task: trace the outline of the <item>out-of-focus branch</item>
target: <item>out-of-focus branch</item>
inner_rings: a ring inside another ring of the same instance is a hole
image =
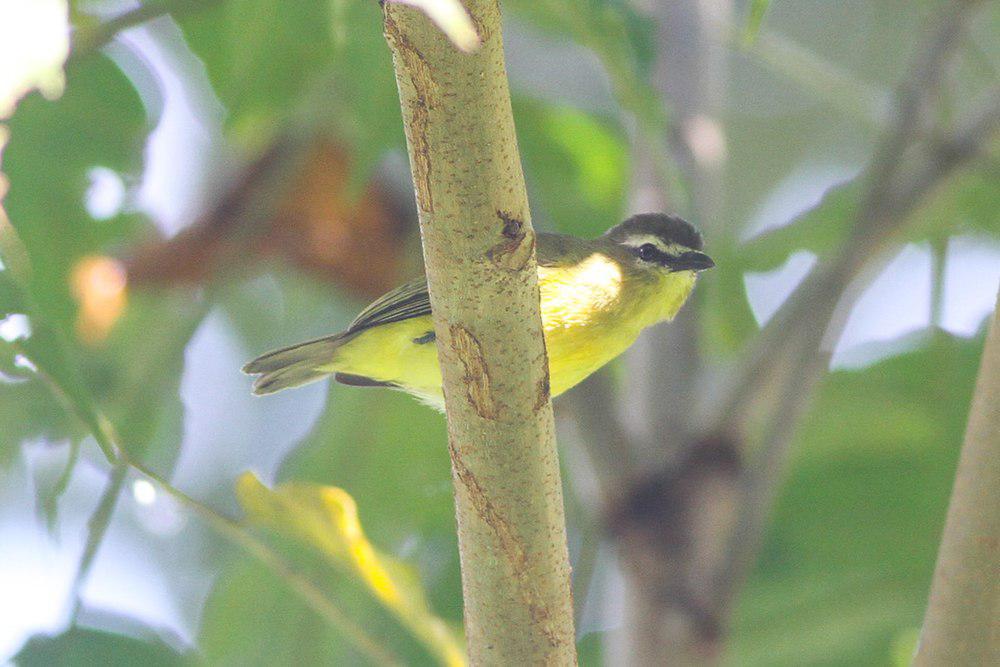
[[[653,74],[655,87],[672,111],[670,143],[675,160],[683,166],[690,197],[686,211],[678,211],[678,205],[686,202],[677,184],[658,178],[644,137],[636,137],[632,203],[633,210],[669,210],[691,216],[712,242],[723,243],[724,228],[719,221],[723,196],[722,169],[725,162],[726,140],[720,117],[726,73],[726,59],[721,31],[733,11],[730,0],[704,2],[655,3],[652,14],[656,24],[658,51]],[[697,381],[700,376],[699,334],[701,325],[694,303],[683,310],[672,324],[647,332],[627,356],[630,381],[626,423],[640,426],[632,431],[634,458],[642,466],[657,468],[672,464],[683,454],[693,422]]]
[[[774,71],[868,128],[878,129],[884,126],[889,104],[888,96],[881,89],[854,77],[833,63],[824,60],[817,54],[776,33],[764,29],[751,44],[743,38],[743,28],[737,25],[727,25],[725,31],[727,42],[735,48],[741,50],[758,62]]]
[[[71,589],[70,595],[72,608],[71,616],[73,623],[77,622],[82,606],[82,591],[88,579],[100,547],[109,526],[118,499],[128,473],[128,465],[119,460],[112,469],[110,477],[96,508],[87,523],[87,539],[83,549]]]
[[[920,667],[948,664],[959,665],[1000,665],[1000,637],[997,633],[997,624],[1000,613],[1000,514],[997,510],[1000,499],[1000,298],[983,351],[980,370],[940,549],[925,620],[914,665]]]
[[[696,397],[702,375],[698,302],[688,305],[673,322],[643,335],[627,356],[629,389],[621,421],[627,425],[626,449],[633,464],[629,475],[606,500],[606,524],[615,541],[625,581],[626,622],[606,651],[606,663],[643,665],[688,664],[711,660],[721,637],[721,621],[710,603],[711,574],[717,569],[733,511],[739,462],[729,442],[697,438]],[[730,242],[719,215],[724,198],[722,177],[726,154],[726,138],[720,114],[727,73],[722,26],[727,25],[733,8],[730,0],[654,3],[651,10],[657,29],[654,83],[665,106],[671,108],[669,142],[673,158],[683,169],[685,186],[663,179],[655,165],[647,139],[639,133],[633,141],[634,162],[631,205],[633,210],[668,210],[688,216],[704,231],[710,249]]]
[[[201,217],[172,239],[151,241],[132,250],[125,263],[131,286],[203,284],[228,271],[247,271],[249,257],[280,258],[321,279],[331,281],[360,297],[374,297],[396,285],[404,269],[405,244],[415,221],[397,197],[374,178],[358,194],[352,193],[349,185],[352,162],[349,151],[322,134],[285,132],[237,176],[235,184]]]
[[[738,399],[727,404],[720,432],[739,433],[747,431],[751,407],[765,414],[763,437],[755,462],[745,479],[739,517],[719,589],[731,592],[742,579],[760,543],[770,504],[783,471],[782,461],[813,390],[828,365],[830,352],[821,349],[823,340],[834,342],[839,338],[856,295],[847,290],[861,270],[873,271],[872,260],[879,257],[886,260],[885,251],[905,227],[910,215],[936,183],[979,154],[983,145],[997,130],[1000,116],[992,106],[976,112],[942,143],[918,142],[918,118],[936,89],[947,53],[954,49],[959,27],[953,24],[964,14],[947,9],[947,25],[939,29],[916,61],[928,67],[925,89],[910,81],[901,88],[899,122],[872,165],[888,172],[869,175],[870,189],[856,215],[853,232],[837,257],[816,271],[795,296],[786,315],[761,333],[761,345],[769,345],[774,354],[751,357],[757,369],[741,378],[755,388],[736,393]],[[754,404],[754,398],[768,382],[783,387],[771,404]],[[946,155],[940,154],[939,145],[957,147]],[[911,169],[913,162],[933,167]],[[912,76],[917,80],[925,70],[917,69]],[[911,91],[920,89],[923,95],[914,97]],[[897,197],[901,191],[910,195],[904,199]],[[915,151],[917,156],[906,160]]]
[[[110,19],[92,26],[81,27],[74,30],[71,39],[71,53],[67,64],[86,57],[99,50],[109,43],[122,31],[175,11],[184,11],[204,8],[214,4],[220,0],[161,0],[154,2],[145,2]]]
[[[748,418],[748,410],[760,394],[759,389],[784,362],[789,335],[817,319],[828,322],[848,284],[870,260],[886,250],[886,246],[899,232],[916,206],[932,187],[959,166],[976,157],[997,127],[998,114],[993,96],[988,99],[984,109],[970,114],[970,120],[943,141],[919,140],[923,135],[920,122],[937,93],[944,64],[957,45],[962,20],[977,2],[958,0],[946,8],[932,36],[916,57],[908,78],[899,88],[896,122],[864,175],[868,186],[854,219],[851,234],[836,256],[821,264],[771,320],[744,355],[746,360],[736,375],[730,393],[720,403],[714,419],[715,429],[721,432],[739,432]],[[941,154],[939,146],[953,147],[947,155]]]

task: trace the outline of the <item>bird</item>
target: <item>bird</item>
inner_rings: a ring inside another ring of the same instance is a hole
[[[562,234],[538,233],[536,246],[542,327],[548,356],[552,397],[567,391],[626,350],[646,327],[674,318],[693,291],[698,273],[716,265],[703,251],[703,238],[694,226],[681,218],[661,213],[635,214],[597,238],[585,239]],[[392,290],[369,305],[342,332],[268,352],[245,364],[242,372],[256,376],[252,392],[262,396],[313,382],[331,375],[342,384],[366,387],[387,387],[406,391],[439,410],[445,409],[426,278],[420,277]]]

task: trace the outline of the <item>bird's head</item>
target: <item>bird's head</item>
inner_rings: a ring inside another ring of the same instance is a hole
[[[702,252],[703,244],[701,235],[691,224],[680,218],[658,213],[646,213],[633,216],[607,231],[600,241],[612,246],[614,256],[621,267],[625,283],[634,286],[628,290],[641,300],[649,302],[651,310],[645,317],[654,321],[672,318],[681,307],[693,288],[697,273],[713,267],[713,260]]]
[[[713,259],[702,252],[703,244],[701,235],[691,224],[680,218],[658,213],[646,213],[633,216],[607,231],[604,237],[618,246],[629,256],[634,266],[640,270],[661,273],[684,273],[693,274],[714,267]]]

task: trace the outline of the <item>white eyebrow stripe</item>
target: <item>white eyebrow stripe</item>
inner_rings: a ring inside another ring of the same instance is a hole
[[[670,252],[671,247],[660,238],[656,236],[648,234],[635,234],[624,238],[621,243],[628,247],[637,248],[643,245],[648,244],[654,245],[656,248],[665,253]]]

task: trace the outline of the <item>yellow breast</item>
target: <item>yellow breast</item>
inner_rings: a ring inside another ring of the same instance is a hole
[[[618,262],[599,253],[595,253],[572,267],[541,267],[539,273],[543,326],[549,359],[552,395],[558,395],[571,388],[630,347],[644,328],[663,320],[672,318],[693,288],[694,276],[646,275],[627,275]]]
[[[693,288],[694,274],[627,275],[618,262],[599,253],[594,254],[571,266],[539,267],[539,280],[543,326],[549,360],[552,396],[559,395],[578,383],[627,349],[643,329],[659,321],[672,318]],[[440,373],[435,345],[427,341],[425,334],[433,329],[430,316],[423,316],[372,328],[345,344],[330,365],[329,371],[350,373],[397,384],[440,408],[442,399]]]

